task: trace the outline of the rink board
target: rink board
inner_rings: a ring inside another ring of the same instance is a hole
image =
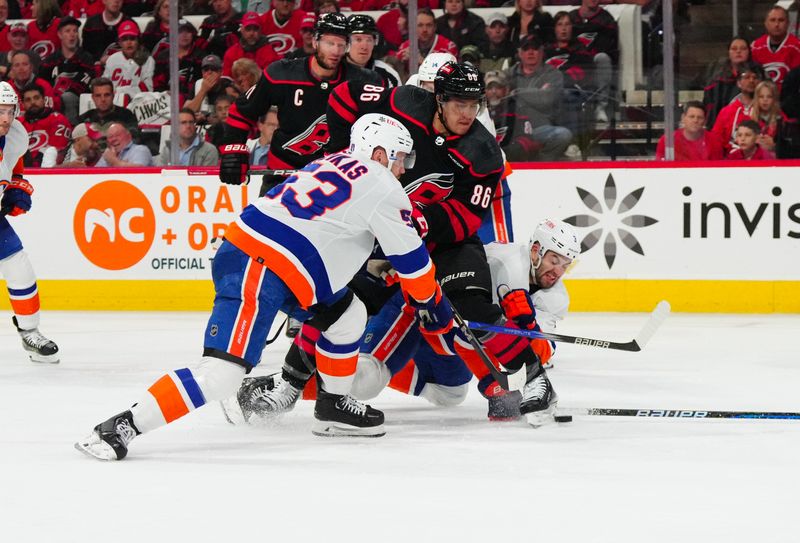
[[[574,311],[649,311],[660,299],[668,299],[676,311],[703,312],[800,312],[800,189],[796,177],[798,163],[777,162],[757,167],[734,168],[724,163],[698,168],[666,168],[650,163],[599,163],[560,165],[518,165],[510,178],[515,238],[524,241],[542,217],[553,217],[574,223],[585,250],[567,276]],[[226,226],[257,193],[257,186],[227,187],[212,176],[189,176],[180,171],[91,169],[82,171],[42,170],[29,176],[36,189],[32,213],[9,219],[21,237],[36,270],[44,309],[148,310],[208,310],[213,298],[210,239],[221,235]]]

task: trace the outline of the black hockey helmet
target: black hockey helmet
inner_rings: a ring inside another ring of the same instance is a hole
[[[485,95],[485,87],[483,75],[473,65],[466,63],[447,62],[440,67],[434,79],[434,93],[439,100],[445,101],[455,98],[483,100]]]
[[[314,27],[314,35],[317,40],[324,34],[331,34],[340,36],[347,38],[349,34],[349,29],[347,17],[341,13],[334,12],[319,15]]]
[[[371,16],[364,14],[352,14],[347,19],[348,26],[350,34],[364,34],[373,35],[377,40],[379,33],[375,21]]]

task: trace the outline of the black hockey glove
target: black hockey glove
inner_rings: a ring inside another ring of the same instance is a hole
[[[239,144],[225,144],[220,149],[221,160],[219,171],[219,176],[222,183],[236,185],[247,184],[249,178],[248,174],[249,162],[249,152],[245,143]]]
[[[20,177],[14,176],[11,181],[6,181],[0,182],[0,185],[6,185],[0,203],[0,215],[18,216],[25,213],[31,209],[32,204],[32,200],[31,196],[34,190],[31,184],[26,180]]]

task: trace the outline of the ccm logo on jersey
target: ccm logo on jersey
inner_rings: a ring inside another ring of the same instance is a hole
[[[453,280],[458,279],[469,277],[475,277],[475,271],[467,271],[465,272],[459,272],[452,274],[446,276],[440,280],[440,285],[443,285],[448,282]]]

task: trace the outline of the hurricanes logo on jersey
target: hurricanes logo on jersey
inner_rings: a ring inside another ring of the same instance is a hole
[[[286,34],[270,34],[268,37],[269,42],[273,47],[278,55],[282,57],[295,48],[295,40],[293,36]]]
[[[149,251],[155,236],[155,214],[147,197],[135,186],[124,181],[110,180],[95,185],[85,192],[77,204],[73,220],[74,235],[79,249],[86,258],[98,267],[109,270],[120,270],[129,268],[139,262]]]
[[[546,63],[556,69],[561,69],[562,66],[568,62],[569,58],[569,54],[562,54],[560,55],[556,55],[546,60]]]
[[[329,140],[329,130],[325,114],[324,114],[317,119],[302,133],[284,144],[283,148],[291,151],[299,155],[308,155],[313,154],[320,150]]]
[[[780,81],[782,77],[786,75],[789,71],[789,66],[782,62],[771,62],[763,65],[765,75],[769,78],[774,82]]]
[[[29,145],[28,150],[32,153],[40,150],[48,144],[48,135],[46,131],[40,130],[34,130],[29,135]]]
[[[435,203],[444,199],[452,193],[454,176],[452,173],[433,173],[417,179],[405,186],[404,189],[409,198],[413,203],[425,206]]]
[[[55,51],[55,46],[52,42],[48,40],[36,42],[31,48],[31,50],[38,55],[40,59],[44,59]]]
[[[577,40],[581,43],[586,47],[589,48],[593,43],[597,37],[598,33],[596,32],[586,32],[577,36]]]

